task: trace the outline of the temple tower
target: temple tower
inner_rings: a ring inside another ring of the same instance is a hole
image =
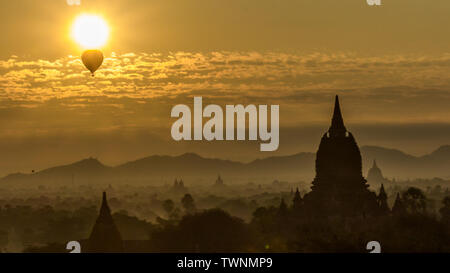
[[[294,210],[298,210],[302,207],[303,203],[303,200],[300,194],[298,187],[297,187],[293,200],[293,208]]]
[[[368,172],[367,179],[371,184],[382,184],[390,181],[384,178],[381,170],[378,166],[376,162],[376,160],[374,160],[371,168]]]
[[[362,162],[359,148],[352,134],[347,131],[343,120],[338,96],[336,96],[334,110],[330,128],[322,137],[316,156],[316,175],[312,183],[312,191],[304,196],[304,202],[307,210],[316,214],[330,215],[363,216],[376,211],[378,206],[377,201],[376,194],[368,190],[368,185],[362,174]]]
[[[88,252],[104,253],[108,253],[123,252],[123,242],[120,233],[113,220],[110,209],[107,202],[106,194],[107,193],[103,192],[102,202],[99,214],[88,240]]]
[[[224,182],[220,175],[218,175],[218,177],[215,182],[215,185],[218,186],[223,186],[224,184]]]

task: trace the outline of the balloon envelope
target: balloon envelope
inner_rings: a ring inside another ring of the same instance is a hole
[[[84,51],[81,57],[82,61],[85,66],[92,74],[92,76],[94,76],[94,72],[100,67],[103,61],[103,55],[101,51],[97,50],[88,50]]]

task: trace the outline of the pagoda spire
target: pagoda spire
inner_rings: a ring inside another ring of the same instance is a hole
[[[106,192],[103,192],[102,197],[102,202],[99,214],[99,219],[102,219],[103,221],[107,220],[105,221],[111,222],[112,218],[110,209],[108,205],[106,196]]]
[[[114,221],[109,207],[107,201],[106,194],[107,193],[103,192],[101,208],[100,209],[99,215],[93,227],[92,231],[88,240],[87,252],[99,252],[103,253],[112,252],[123,252],[123,244],[121,236],[119,231]]]
[[[302,205],[303,201],[303,200],[300,194],[298,187],[297,187],[293,200],[293,208],[296,209],[300,209]]]
[[[372,168],[375,168],[373,169],[378,168],[376,161],[375,159],[373,162],[373,164]]]
[[[334,111],[331,124],[329,131],[330,137],[344,137],[347,130],[346,130],[342,116],[338,95],[336,95],[335,100],[335,104]]]

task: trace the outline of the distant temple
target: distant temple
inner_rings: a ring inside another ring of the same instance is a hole
[[[218,175],[218,178],[216,180],[214,185],[218,187],[220,187],[224,186],[224,182],[220,175]]]
[[[300,194],[298,187],[297,187],[293,200],[293,209],[298,210],[302,207],[303,203],[303,200]]]
[[[183,193],[187,192],[187,188],[186,188],[182,179],[179,180],[179,182],[176,178],[173,185],[173,186],[171,190],[176,193]]]
[[[367,179],[367,181],[373,184],[381,184],[389,182],[389,180],[383,177],[382,171],[381,170],[377,165],[376,161],[374,159],[373,164],[373,165],[371,168],[368,172]]]
[[[108,205],[105,192],[103,192],[102,204],[100,210],[99,215],[95,223],[87,243],[87,252],[111,253],[120,252],[124,251],[122,238],[120,233],[113,220],[110,209]]]
[[[341,112],[338,95],[336,97],[334,111],[330,128],[322,137],[319,148],[316,155],[316,176],[312,183],[311,191],[303,197],[306,210],[313,214],[331,216],[335,215],[358,216],[363,216],[379,210],[376,194],[368,190],[368,185],[366,180],[362,174],[362,162],[359,148],[353,136],[345,127]]]

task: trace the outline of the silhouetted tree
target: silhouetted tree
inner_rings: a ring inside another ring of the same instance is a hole
[[[131,240],[148,240],[149,234],[153,228],[152,224],[144,220],[139,219],[134,216],[130,216],[125,211],[121,211],[113,214],[114,223],[116,223],[117,227],[120,232],[122,237]]]
[[[284,198],[282,198],[279,206],[279,210],[278,211],[279,215],[284,216],[287,214],[287,206],[284,200]]]
[[[426,212],[426,198],[423,192],[419,189],[414,187],[410,187],[407,191],[402,194],[402,199],[405,206],[406,211],[413,214],[422,214]]]
[[[4,252],[2,251],[1,251],[4,247],[5,246],[7,245],[8,241],[8,232],[4,230],[0,230],[0,248],[0,252]]]
[[[442,219],[442,221],[446,224],[450,224],[450,196],[448,196],[444,198],[442,202],[443,206],[439,211],[441,215]]]
[[[168,199],[163,202],[163,208],[167,214],[167,215],[169,218],[175,206],[174,202],[170,199]]]
[[[387,201],[388,196],[387,195],[385,191],[384,186],[385,185],[381,184],[381,187],[378,195],[377,198],[380,209],[382,213],[388,213],[389,211],[389,209]]]
[[[401,198],[399,193],[397,193],[396,198],[394,204],[392,208],[392,213],[397,216],[402,215],[404,214],[406,210],[403,202]]]
[[[169,252],[173,251],[178,252],[241,252],[246,251],[249,244],[250,235],[243,220],[239,218],[231,216],[223,210],[217,209],[211,209],[200,213],[187,215],[183,217],[178,226],[168,226],[164,229],[153,234],[152,238],[151,245],[154,246],[156,251]]]
[[[194,213],[196,209],[195,203],[193,197],[189,194],[185,194],[182,199],[181,201],[182,205],[186,212],[187,213]]]

